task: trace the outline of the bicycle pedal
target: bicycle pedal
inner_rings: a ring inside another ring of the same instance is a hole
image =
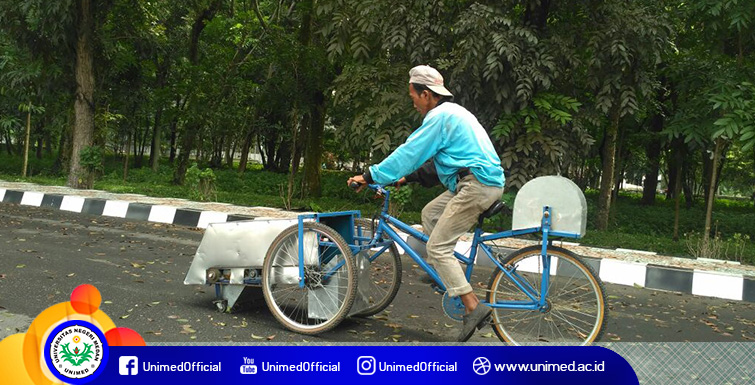
[[[490,315],[488,315],[485,320],[484,320],[477,326],[477,330],[480,330],[486,326],[491,325],[493,325],[494,321],[493,320],[492,314]]]

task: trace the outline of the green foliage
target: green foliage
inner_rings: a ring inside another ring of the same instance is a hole
[[[573,113],[578,112],[581,104],[575,99],[567,96],[544,93],[533,97],[531,105],[514,114],[503,115],[491,133],[492,137],[499,140],[503,149],[501,156],[502,165],[509,173],[506,183],[509,188],[519,189],[528,181],[537,176],[559,174],[570,167],[575,166],[580,159],[576,155],[585,154],[594,141],[586,129],[578,122],[573,122]]]
[[[747,81],[736,84],[729,84],[722,82],[717,85],[717,92],[711,94],[709,100],[713,105],[712,109],[717,112],[721,117],[712,123],[716,128],[711,135],[713,139],[720,137],[728,139],[739,139],[743,144],[742,151],[746,152],[752,148],[755,143],[755,85]]]
[[[104,169],[104,152],[102,148],[98,146],[88,146],[83,148],[80,152],[80,162],[83,167],[90,173],[101,173]]]
[[[391,187],[387,187],[387,189],[390,193],[390,197],[391,199],[390,204],[389,211],[392,216],[399,217],[406,207],[410,201],[412,196],[412,188],[408,186],[405,186],[401,188]]]
[[[658,166],[644,150],[659,137],[648,128],[657,116],[668,139],[683,137],[687,171],[682,180],[697,194],[704,188],[702,165],[709,160],[712,140],[725,137],[726,147],[719,193],[750,195],[755,185],[755,87],[751,78],[755,70],[755,6],[744,0],[677,2],[641,0],[484,2],[463,0],[333,0],[286,2],[201,0],[188,2],[115,0],[93,3],[96,87],[94,144],[119,157],[128,151],[133,164],[127,183],[122,181],[122,161],[109,157],[100,187],[190,197],[189,191],[165,183],[165,173],[174,170],[161,164],[155,173],[142,169],[152,141],[165,157],[172,150],[197,156],[201,165],[215,170],[217,199],[280,205],[280,185],[286,186],[292,163],[314,143],[310,127],[323,110],[326,122],[325,147],[328,167],[361,169],[380,160],[401,144],[421,121],[407,96],[407,71],[416,64],[430,64],[440,69],[457,102],[472,111],[490,132],[507,173],[508,187],[513,191],[533,177],[546,174],[568,175],[582,186],[595,187],[601,178],[604,133],[614,115],[621,116],[618,161],[626,178],[638,181],[657,166],[667,184],[672,154],[663,149]],[[77,0],[0,2],[0,151],[19,154],[25,139],[25,107],[33,106],[31,141],[33,155],[61,154],[57,162],[30,157],[30,173],[44,183],[52,183],[70,155],[70,129],[74,124],[73,101]],[[349,207],[369,204],[370,194],[356,195],[342,186],[347,173],[323,172],[322,184],[327,204],[301,197],[302,179],[296,175],[290,204],[296,209]],[[261,152],[265,172],[250,165],[242,175],[227,169],[226,155],[238,154],[247,138],[254,152]],[[631,222],[618,211],[615,226],[621,230],[666,234],[671,222],[668,217],[647,215],[648,228]],[[404,216],[416,218],[424,203],[442,190],[416,189],[403,205]],[[719,224],[726,235],[747,224]],[[715,208],[740,210],[719,200]],[[685,227],[701,221],[700,216],[690,216]],[[18,157],[3,157],[7,164],[16,164]]]
[[[186,179],[187,187],[190,189],[193,199],[197,199],[201,201],[213,201],[217,199],[216,186],[217,177],[211,168],[207,168],[203,170],[198,167],[197,163],[193,163],[191,167],[187,170]]]
[[[703,238],[699,233],[691,232],[685,235],[685,244],[690,255],[696,258],[721,259],[739,262],[751,262],[750,254],[751,250],[750,236],[746,234],[735,233],[731,238],[724,239],[720,233],[717,233],[707,239]]]

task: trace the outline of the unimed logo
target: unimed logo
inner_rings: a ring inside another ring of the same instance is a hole
[[[138,357],[134,356],[121,356],[119,359],[119,375],[134,375],[138,374]]]

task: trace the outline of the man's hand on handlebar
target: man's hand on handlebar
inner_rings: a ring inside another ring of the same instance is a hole
[[[347,184],[350,188],[354,189],[357,192],[361,192],[367,184],[367,183],[362,175],[356,175],[348,179]]]
[[[361,192],[367,184],[366,181],[362,175],[355,175],[347,180],[347,185],[353,189],[357,192]],[[397,181],[390,185],[398,189],[407,183],[406,178],[402,177]]]

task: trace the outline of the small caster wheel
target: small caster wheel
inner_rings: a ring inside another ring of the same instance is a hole
[[[218,312],[224,313],[229,311],[228,305],[228,301],[226,300],[215,300],[213,302]]]

